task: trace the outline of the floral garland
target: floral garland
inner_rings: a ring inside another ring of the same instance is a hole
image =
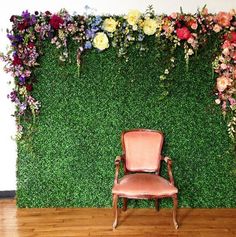
[[[160,38],[167,38],[173,45],[172,51],[179,47],[184,47],[186,63],[188,64],[189,57],[195,53],[198,48],[205,42],[207,36],[214,32],[219,34],[219,36],[222,41],[222,51],[213,62],[213,70],[219,75],[216,79],[216,104],[221,105],[223,114],[227,113],[232,115],[228,127],[228,131],[231,138],[235,141],[236,137],[236,31],[236,10],[214,14],[209,14],[206,7],[194,14],[174,13],[168,16],[166,15],[157,16],[150,6],[144,14],[137,10],[132,10],[125,16],[99,16],[87,15],[83,16],[75,15],[71,15],[64,9],[57,13],[53,14],[48,11],[44,13],[35,12],[34,14],[30,14],[27,10],[23,12],[21,16],[17,16],[13,15],[10,20],[13,23],[12,28],[7,35],[11,43],[11,48],[6,55],[2,54],[0,56],[6,63],[4,70],[12,75],[15,80],[15,89],[10,93],[9,97],[16,105],[16,110],[15,115],[17,122],[17,138],[20,139],[23,133],[21,118],[35,118],[39,113],[40,107],[40,103],[32,94],[34,83],[36,83],[33,73],[34,68],[39,65],[37,61],[41,51],[40,45],[43,40],[48,39],[61,51],[59,58],[62,62],[68,59],[67,43],[69,38],[78,43],[77,63],[79,69],[80,63],[80,57],[83,51],[93,48],[103,51],[111,46],[117,48],[118,56],[127,58],[127,48],[135,42],[140,51],[146,50],[143,42],[146,37],[153,36]],[[175,66],[175,58],[170,56],[170,64],[164,71],[160,77],[160,81],[165,80],[171,68]]]

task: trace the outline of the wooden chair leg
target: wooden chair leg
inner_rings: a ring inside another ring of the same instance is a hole
[[[118,207],[117,209],[118,196],[114,194],[113,197],[113,210],[115,219],[113,223],[113,229],[115,229],[117,225],[118,221]]]
[[[156,211],[159,211],[159,205],[158,198],[156,198],[155,201],[155,207]]]
[[[177,195],[174,195],[173,198],[173,205],[174,203],[173,212],[173,222],[176,230],[177,228],[178,230],[177,216],[177,212],[178,202]]]
[[[123,211],[126,211],[127,209],[127,198],[123,198]]]

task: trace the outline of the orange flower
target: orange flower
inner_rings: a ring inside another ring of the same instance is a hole
[[[216,15],[216,19],[219,25],[226,27],[230,26],[230,22],[232,18],[232,15],[229,13],[224,12],[220,12]]]

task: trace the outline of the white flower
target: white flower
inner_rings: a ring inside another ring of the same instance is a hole
[[[102,32],[98,32],[98,34],[97,32],[93,40],[93,46],[98,49],[101,50],[103,50],[109,47],[109,42],[108,38],[106,34]]]
[[[141,12],[137,10],[133,10],[129,11],[129,12],[126,18],[127,18],[127,22],[131,25],[133,26],[136,25],[141,15]]]
[[[157,23],[156,20],[152,19],[146,19],[145,21],[144,19],[143,26],[143,30],[146,35],[153,35],[156,31],[157,27]]]

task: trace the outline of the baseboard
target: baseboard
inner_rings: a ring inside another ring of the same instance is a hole
[[[5,198],[15,198],[16,194],[16,191],[15,190],[12,190],[8,191],[0,191],[0,199]]]

